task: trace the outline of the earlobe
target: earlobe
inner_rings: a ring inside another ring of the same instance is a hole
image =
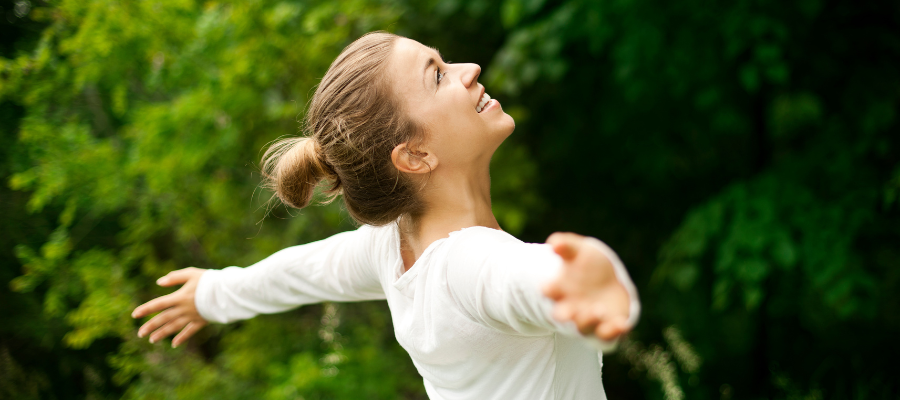
[[[434,155],[426,151],[419,151],[410,149],[407,143],[401,143],[392,150],[391,156],[392,162],[399,171],[409,173],[429,173],[437,166],[438,160]]]

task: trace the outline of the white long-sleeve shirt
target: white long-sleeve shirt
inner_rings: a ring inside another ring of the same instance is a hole
[[[250,318],[258,314],[281,312],[301,305],[326,301],[388,300],[397,341],[411,356],[431,400],[472,399],[606,399],[601,379],[602,351],[609,344],[581,336],[571,322],[562,325],[551,317],[552,301],[542,295],[540,286],[558,275],[563,260],[548,245],[525,243],[504,232],[484,227],[465,228],[431,244],[409,270],[404,272],[397,224],[380,227],[365,226],[315,242],[284,249],[248,268],[230,267],[220,270],[207,270],[201,277],[195,295],[196,308],[207,321],[223,323]],[[631,297],[630,323],[636,322],[640,307],[635,289],[619,257],[600,240],[590,239],[613,263],[616,275]]]

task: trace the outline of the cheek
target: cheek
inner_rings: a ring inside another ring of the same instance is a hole
[[[437,131],[439,131],[443,134],[458,137],[464,137],[471,133],[485,129],[484,120],[475,112],[474,107],[469,108],[467,99],[457,97],[451,101],[443,102],[433,109],[430,125]]]
[[[465,89],[448,93],[444,97],[425,100],[416,107],[419,112],[420,120],[424,121],[431,141],[445,153],[471,152],[475,148],[481,147],[491,140],[491,132],[498,129],[507,130],[499,125],[491,119],[487,119],[475,112],[469,93]]]

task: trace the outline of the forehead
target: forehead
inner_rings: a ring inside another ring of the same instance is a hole
[[[435,50],[416,41],[411,39],[401,37],[395,43],[389,64],[388,73],[392,82],[402,91],[407,91],[424,90],[423,83],[423,76],[428,59],[433,57],[436,61],[440,60],[440,56]]]
[[[424,61],[429,57],[433,57],[440,58],[440,54],[436,49],[409,38],[400,37],[395,44],[394,49],[394,54],[398,60],[413,61],[420,58]]]

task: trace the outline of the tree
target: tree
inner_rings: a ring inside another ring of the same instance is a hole
[[[687,398],[885,398],[899,389],[891,380],[896,349],[888,340],[900,330],[892,311],[897,307],[896,284],[898,210],[895,198],[898,161],[898,51],[895,45],[898,5],[887,2],[866,3],[741,1],[728,3],[686,2],[505,1],[500,15],[511,33],[491,63],[488,83],[520,98],[532,117],[519,126],[539,164],[542,195],[551,211],[525,230],[533,239],[559,228],[597,235],[619,249],[641,286],[647,312],[639,333],[647,340],[658,340],[663,327],[675,324],[703,359],[703,367],[691,380],[699,386],[685,388]]]
[[[9,180],[12,189],[29,191],[26,211],[47,218],[50,232],[37,247],[32,237],[15,248],[23,273],[10,283],[15,292],[38,294],[30,299],[42,302],[38,319],[56,329],[45,339],[79,351],[79,361],[56,367],[53,361],[33,367],[49,372],[55,383],[61,374],[83,394],[100,397],[122,394],[130,398],[176,397],[181,398],[291,398],[420,396],[424,389],[408,358],[393,340],[389,316],[383,304],[362,305],[341,315],[337,306],[308,307],[295,312],[208,330],[185,350],[173,350],[138,339],[130,311],[140,303],[168,291],[151,286],[157,277],[173,269],[191,266],[218,268],[230,265],[248,265],[281,248],[316,239],[353,226],[336,206],[315,209],[290,218],[280,210],[264,221],[266,193],[253,197],[259,179],[255,165],[259,149],[276,137],[295,133],[311,88],[343,46],[363,32],[392,25],[398,14],[391,5],[374,2],[224,2],[220,3],[71,1],[30,9],[30,18],[46,24],[34,46],[0,62],[3,99],[21,109],[14,156],[20,158]],[[43,385],[29,393],[68,398],[72,388]],[[17,332],[17,340],[39,342],[41,332]],[[345,332],[360,330],[352,343],[341,340],[338,321]],[[13,351],[17,363],[28,351]]]
[[[503,227],[528,241],[541,242],[553,231],[569,230],[602,238],[619,252],[637,282],[645,308],[642,321],[619,355],[605,358],[604,381],[610,398],[889,398],[898,391],[891,362],[898,354],[888,340],[900,333],[898,285],[900,158],[897,112],[900,94],[898,5],[890,3],[736,1],[722,4],[696,1],[395,0],[207,2],[118,2],[95,0],[4,4],[15,25],[4,25],[0,81],[0,174],[10,187],[0,189],[0,277],[12,289],[0,291],[0,397],[349,398],[423,397],[421,380],[395,341],[385,304],[322,305],[205,330],[184,349],[172,350],[138,340],[130,312],[137,304],[168,291],[150,284],[169,270],[193,265],[210,268],[249,264],[281,248],[353,228],[337,204],[294,213],[278,208],[266,219],[268,193],[257,191],[259,150],[276,137],[295,133],[312,88],[342,47],[366,31],[385,28],[437,47],[452,61],[477,62],[485,67],[480,81],[517,121],[517,130],[492,161],[495,211]]]

